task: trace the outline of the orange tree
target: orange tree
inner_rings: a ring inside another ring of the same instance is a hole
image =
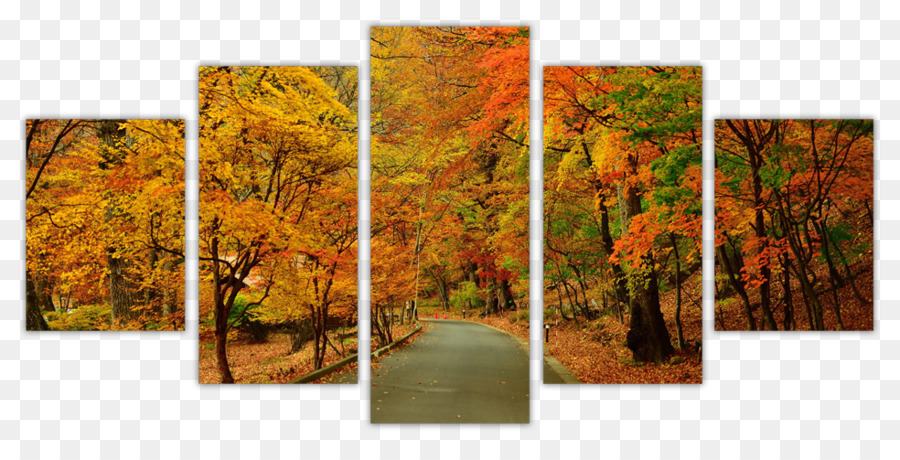
[[[723,284],[716,302],[719,307],[732,303],[729,299],[735,294],[740,300],[746,329],[778,329],[775,312],[781,317],[781,328],[789,330],[797,327],[791,278],[800,284],[801,299],[809,329],[826,330],[825,309],[830,302],[834,329],[845,329],[842,309],[871,308],[871,283],[859,287],[856,278],[872,264],[873,125],[871,120],[717,120],[716,125],[716,240],[717,264]],[[838,290],[848,286],[853,299],[840,300]],[[757,298],[760,317],[758,327],[755,314]],[[823,278],[820,274],[823,270],[829,275]],[[724,319],[717,324],[725,328]]]
[[[701,69],[694,67],[549,67],[545,69],[545,151],[545,289],[556,292],[561,305],[564,292],[573,315],[591,318],[597,313],[587,294],[599,287],[605,307],[623,318],[623,311],[631,310],[627,343],[636,361],[662,362],[674,349],[660,307],[660,286],[663,280],[676,288],[676,347],[684,346],[680,317],[683,279],[699,269],[701,210]]]
[[[184,128],[181,120],[29,120],[26,125],[28,258],[27,295],[29,329],[61,328],[66,329],[179,329],[183,327]],[[40,315],[40,311],[73,310],[73,315],[53,315],[49,326]]]

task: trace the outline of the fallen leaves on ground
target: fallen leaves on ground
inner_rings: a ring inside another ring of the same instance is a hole
[[[287,383],[314,370],[312,362],[312,345],[308,344],[297,353],[289,354],[291,344],[290,335],[282,333],[270,333],[266,342],[254,342],[249,335],[240,334],[228,343],[228,360],[236,383]],[[211,333],[201,338],[199,371],[200,383],[220,383],[214,344]],[[325,366],[344,358],[330,348],[326,351]],[[348,349],[347,356],[351,354]]]

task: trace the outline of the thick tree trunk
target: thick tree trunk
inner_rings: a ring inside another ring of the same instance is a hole
[[[37,297],[38,304],[41,310],[49,312],[57,311],[52,299],[52,287],[43,276],[34,276],[34,287]]]
[[[129,279],[126,273],[127,261],[116,256],[111,251],[107,255],[107,262],[109,271],[110,301],[112,309],[112,318],[113,322],[126,322],[135,319],[138,315],[135,308],[139,303],[139,297],[137,285]]]
[[[497,314],[498,310],[498,302],[497,296],[493,294],[494,289],[487,289],[487,293],[485,297],[485,315]]]
[[[513,310],[517,309],[514,295],[513,295],[509,281],[504,279],[500,283],[500,287],[501,301],[502,305],[505,310]]]
[[[32,331],[45,330],[51,330],[44,319],[40,308],[38,304],[38,300],[35,288],[30,276],[26,276],[26,330]]]
[[[648,362],[663,363],[674,351],[669,333],[666,327],[664,319],[659,307],[659,294],[656,273],[650,269],[645,286],[640,286],[637,290],[637,302],[631,313],[630,328],[626,336],[627,347],[632,350],[634,360],[640,362]]]
[[[640,362],[651,362],[662,363],[674,352],[669,332],[666,327],[660,306],[657,275],[652,264],[652,254],[642,259],[640,269],[645,275],[645,279],[636,281],[634,288],[636,302],[632,308],[629,330],[626,336],[626,346],[632,350],[634,360]],[[630,224],[630,220],[642,213],[641,202],[641,195],[633,189],[628,191],[625,203],[625,211],[628,217],[626,225]],[[630,157],[632,165],[636,165],[636,158]]]
[[[127,270],[130,262],[116,255],[116,248],[107,246],[107,261],[109,273],[110,299],[112,311],[112,319],[114,323],[118,321],[126,322],[134,319],[137,315],[134,308],[139,304],[138,289],[137,284],[127,278]],[[107,169],[121,164],[125,156],[119,144],[125,136],[125,132],[118,127],[120,120],[106,120],[98,124],[98,133],[104,147],[101,151],[102,160],[100,165],[100,169]],[[109,201],[106,207],[106,219],[111,220],[115,217],[118,211],[115,197],[109,197]]]

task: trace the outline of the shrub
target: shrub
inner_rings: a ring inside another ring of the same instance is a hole
[[[84,305],[65,312],[54,312],[48,313],[45,317],[49,326],[53,330],[92,330],[105,329],[111,327],[111,306],[107,305]]]
[[[511,312],[507,315],[507,318],[510,323],[515,323],[521,321],[528,322],[530,318],[530,309],[520,309],[515,311]]]
[[[477,284],[469,281],[460,282],[459,288],[451,292],[450,299],[451,306],[455,308],[462,309],[474,308],[479,303],[479,294]]]

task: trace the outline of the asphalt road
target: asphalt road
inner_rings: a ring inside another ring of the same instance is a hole
[[[528,350],[507,334],[477,323],[451,320],[431,320],[432,329],[421,335],[412,343],[381,359],[372,370],[371,403],[371,422],[376,423],[529,423],[529,371]]]

